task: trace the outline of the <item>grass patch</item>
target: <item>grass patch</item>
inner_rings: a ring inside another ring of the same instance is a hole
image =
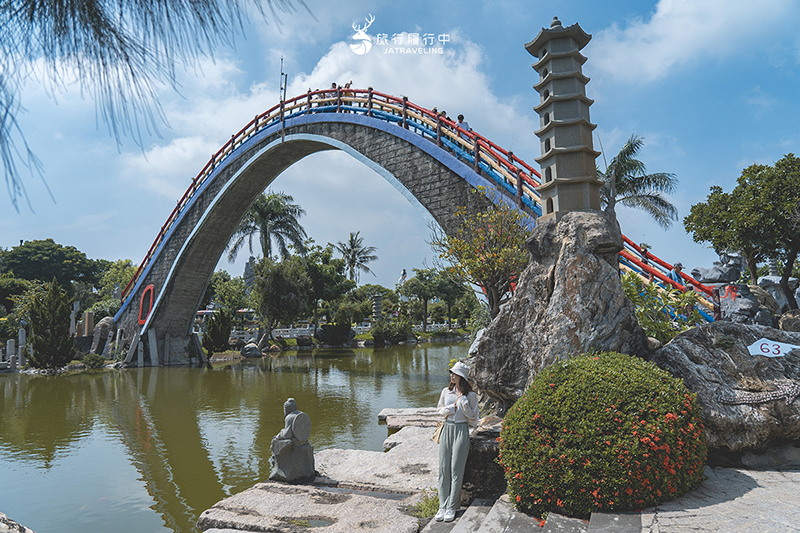
[[[419,518],[430,518],[435,515],[439,508],[438,492],[435,489],[431,488],[429,489],[424,489],[422,493],[423,497],[419,503],[413,506],[409,507],[408,511],[413,516]]]

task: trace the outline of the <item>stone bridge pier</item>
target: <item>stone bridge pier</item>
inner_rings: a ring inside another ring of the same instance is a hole
[[[492,183],[436,143],[398,125],[365,115],[334,113],[318,113],[287,119],[283,129],[278,123],[254,135],[230,154],[199,186],[164,236],[150,261],[115,318],[118,329],[117,342],[127,347],[127,363],[147,365],[184,365],[201,362],[202,351],[197,338],[192,332],[193,321],[206,286],[235,228],[257,196],[290,165],[315,152],[338,149],[346,152],[383,176],[429,219],[449,233],[458,226],[454,214],[458,206],[466,206],[471,212],[484,208],[488,200],[469,191],[476,186],[485,186],[497,202],[501,195]]]

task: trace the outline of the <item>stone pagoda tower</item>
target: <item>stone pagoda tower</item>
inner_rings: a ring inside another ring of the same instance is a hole
[[[602,182],[597,179],[595,160],[600,153],[593,149],[592,133],[596,126],[590,122],[589,108],[594,101],[586,97],[585,87],[589,80],[582,72],[582,66],[586,59],[580,52],[592,38],[576,24],[565,28],[555,16],[549,29],[543,28],[534,40],[525,45],[526,50],[538,60],[533,66],[541,78],[533,87],[540,95],[540,103],[533,108],[540,116],[540,129],[535,132],[540,139],[542,155],[535,159],[541,166],[542,184],[538,189],[541,195],[543,212],[542,221],[555,216],[557,221],[568,211],[600,210],[600,197],[599,192]]]

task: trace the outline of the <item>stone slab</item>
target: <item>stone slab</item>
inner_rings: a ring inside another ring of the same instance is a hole
[[[311,486],[291,485],[270,482],[260,483],[245,491],[219,502],[201,514],[197,524],[201,530],[244,531],[287,533],[299,531],[299,526],[311,527],[319,533],[416,533],[419,527],[418,520],[402,512],[398,501],[375,498],[360,495],[329,491]]]
[[[389,448],[387,452],[377,452],[354,450],[326,449],[315,454],[316,467],[320,475],[328,478],[342,487],[403,493],[415,493],[438,485],[438,445],[430,439],[434,428],[422,428],[409,426],[400,430],[385,441],[384,446]]]
[[[641,515],[638,513],[623,513],[619,514],[609,513],[601,513],[592,513],[588,529],[589,533],[640,533],[642,529]]]
[[[705,470],[706,479],[699,488],[673,501],[663,503],[653,508],[643,509],[641,516],[643,533],[659,533],[677,531],[723,531],[729,533],[761,531],[773,533],[784,532],[796,532],[800,527],[800,472],[796,470],[776,471],[762,471],[725,468],[713,468],[707,466]]]
[[[589,525],[586,521],[575,518],[568,517],[552,512],[548,514],[542,533],[584,533],[588,531]]]
[[[381,421],[385,420],[389,416],[425,416],[436,415],[438,410],[434,407],[430,407],[428,408],[384,408],[378,415],[378,420]]]
[[[387,416],[385,420],[388,429],[400,429],[407,426],[432,427],[435,427],[439,421],[444,417],[435,413],[432,415],[421,415],[417,414],[413,415],[393,415]]]

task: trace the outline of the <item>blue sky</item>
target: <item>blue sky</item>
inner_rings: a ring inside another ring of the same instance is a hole
[[[314,17],[302,10],[280,16],[281,24],[251,16],[234,47],[223,48],[191,68],[178,67],[180,88],[160,87],[160,102],[168,124],[159,127],[159,135],[144,136],[143,148],[127,137],[119,146],[96,111],[95,103],[67,78],[61,88],[31,78],[21,95],[25,112],[19,117],[29,145],[44,164],[44,177],[55,198],[54,204],[38,177],[24,176],[33,212],[22,201],[17,214],[6,195],[0,199],[0,246],[9,248],[24,240],[52,238],[58,243],[75,246],[92,258],[141,260],[190,181],[231,134],[277,102],[281,55],[289,78],[289,96],[351,80],[355,86],[407,97],[417,104],[465,114],[473,128],[531,163],[541,153],[534,133],[539,120],[532,108],[539,98],[531,86],[538,80],[524,46],[557,15],[565,26],[577,23],[594,38],[584,50],[592,122],[596,124],[595,147],[610,159],[633,132],[645,138],[640,158],[651,172],[675,172],[680,186],[670,200],[677,206],[681,220],[666,232],[640,212],[621,207],[617,210],[623,233],[635,241],[653,245],[653,252],[669,262],[680,260],[686,267],[707,266],[717,258],[711,249],[693,242],[681,223],[691,206],[705,199],[712,184],[730,190],[744,167],[756,162],[770,165],[787,153],[800,153],[800,33],[800,3],[793,0],[596,1],[398,2],[356,0],[338,3],[307,1]],[[379,260],[370,265],[378,276],[363,275],[361,281],[393,286],[401,270],[433,265],[426,219],[382,178],[343,152],[314,154],[291,167],[272,184],[272,190],[288,192],[308,212],[301,222],[318,244],[347,240],[349,232],[360,231],[366,244],[376,246]],[[375,17],[368,34],[425,33],[450,36],[441,54],[387,54],[377,45],[366,55],[354,55],[348,44],[353,24],[362,25],[369,14]],[[247,251],[232,265],[223,258],[218,267],[241,276]]]

